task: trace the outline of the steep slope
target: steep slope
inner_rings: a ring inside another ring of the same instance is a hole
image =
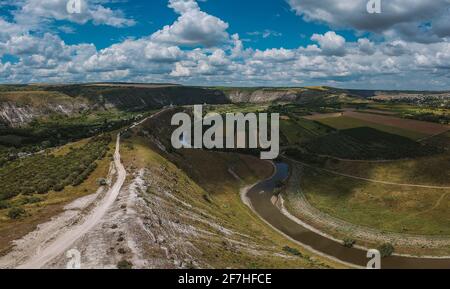
[[[112,110],[141,112],[159,108],[170,105],[205,104],[222,104],[230,102],[222,92],[215,90],[200,88],[169,85],[134,85],[123,86],[116,84],[94,85],[58,85],[0,86],[0,123],[7,126],[18,127],[27,124],[36,119],[53,115],[72,117],[99,111],[108,111]]]
[[[127,178],[116,200],[97,224],[70,247],[81,252],[81,268],[110,268],[123,267],[146,268],[322,268],[336,265],[316,256],[312,256],[302,248],[286,239],[270,228],[242,203],[239,192],[240,188],[247,186],[268,177],[272,170],[271,164],[249,156],[235,154],[188,150],[172,152],[164,146],[166,135],[158,133],[159,125],[170,117],[169,111],[164,117],[148,121],[143,127],[137,126],[123,136],[120,149],[121,159],[126,170]],[[21,256],[37,247],[46,246],[46,241],[78,224],[78,220],[95,205],[103,191],[77,201],[65,207],[65,212],[42,225],[35,231],[15,242],[18,246],[11,256]],[[45,264],[44,268],[65,268],[68,261],[65,252]],[[3,265],[8,268],[11,264],[6,256]],[[21,258],[13,257],[13,263]]]
[[[54,114],[58,114],[66,116],[71,116],[92,109],[87,99],[76,97],[71,97],[59,92],[33,91],[28,91],[14,91],[0,92],[0,123],[15,127],[31,122],[35,118],[47,116]]]

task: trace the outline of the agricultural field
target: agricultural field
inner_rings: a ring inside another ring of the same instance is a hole
[[[438,124],[430,122],[404,119],[396,117],[384,115],[371,114],[361,113],[353,111],[345,111],[344,115],[361,120],[378,124],[385,125],[393,126],[402,129],[414,131],[420,133],[431,135],[436,135],[450,130],[450,126]]]
[[[450,190],[450,127],[438,123],[409,120],[405,113],[407,109],[424,109],[405,104],[387,105],[369,102],[352,106],[348,101],[338,112],[326,107],[316,111],[312,108],[297,108],[292,105],[285,105],[279,111],[286,117],[282,118],[281,129],[284,142],[284,155],[290,159],[301,161],[291,163],[301,173],[289,181],[289,188],[285,193],[285,206],[292,214],[338,238],[354,238],[360,244],[371,246],[379,245],[373,236],[381,236],[385,233],[394,239],[404,234],[425,236],[419,241],[427,243],[427,238],[450,236],[449,226]],[[399,249],[402,253],[448,254],[445,248],[402,245]],[[315,129],[305,130],[304,123],[313,125]],[[321,133],[311,134],[319,127],[325,128]],[[436,109],[436,113],[443,113],[446,109]],[[307,207],[313,208],[306,215]]]
[[[0,182],[2,185],[0,189],[0,201],[2,201],[2,206],[8,206],[8,200],[19,195],[45,194],[52,190],[55,191],[62,191],[68,185],[76,186],[82,183],[97,167],[96,161],[105,157],[112,139],[110,135],[106,134],[92,139],[80,148],[71,148],[66,154],[52,155],[54,154],[41,153],[28,157],[10,162],[0,168]]]
[[[236,104],[214,105],[208,105],[204,107],[203,106],[204,112],[205,113],[216,113],[220,114],[233,113],[251,113],[262,112],[266,111],[269,106],[270,105],[256,104],[244,103],[242,104]]]
[[[343,159],[364,160],[375,160],[398,159],[423,156],[439,153],[438,149],[430,146],[426,146],[401,136],[387,133],[367,127],[361,127],[351,129],[341,130],[337,133],[329,134],[319,138],[316,138],[304,144],[304,146],[308,152],[320,155],[325,155]]]
[[[370,128],[391,134],[402,136],[414,140],[418,140],[427,136],[427,134],[416,132],[411,130],[407,130],[396,127],[373,123],[346,116],[339,116],[337,117],[325,118],[317,120],[319,122],[330,127],[340,130],[352,129],[357,128]]]
[[[331,128],[324,126],[319,123],[305,119],[301,118],[294,117],[288,118],[283,119],[282,117],[280,124],[281,135],[282,134],[286,140],[285,146],[299,145],[317,137],[323,136],[334,131]]]
[[[4,201],[0,201],[0,255],[9,251],[12,247],[11,241],[19,239],[31,231],[35,229],[37,225],[44,223],[52,218],[62,212],[65,205],[79,198],[96,193],[99,188],[99,180],[107,178],[110,167],[111,160],[108,156],[95,161],[95,170],[89,174],[83,182],[76,186],[68,185],[61,191],[50,190],[49,192],[39,194],[35,193],[27,195],[21,194]],[[94,147],[92,141],[88,140],[84,140],[73,143],[49,151],[49,155],[53,155],[61,157],[67,160],[67,156],[75,150],[86,151],[88,143],[91,142],[90,147]],[[114,150],[114,142],[110,142],[107,146],[108,151]],[[48,167],[43,167],[44,170],[48,170]],[[19,188],[22,185],[18,184]],[[40,172],[36,173],[41,175]]]
[[[450,125],[450,108],[440,107],[432,107],[418,106],[403,104],[388,104],[376,103],[368,106],[369,108],[378,109],[389,112],[394,113],[400,117],[410,119],[438,123],[446,125]]]

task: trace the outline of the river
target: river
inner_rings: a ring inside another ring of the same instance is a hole
[[[256,213],[267,222],[280,231],[296,241],[313,249],[325,255],[332,257],[346,263],[352,264],[359,267],[366,267],[368,260],[366,251],[356,248],[346,248],[340,243],[325,237],[308,229],[287,217],[271,202],[277,183],[287,179],[289,175],[289,165],[285,163],[275,163],[276,173],[269,179],[259,183],[248,191],[247,197]],[[419,258],[399,256],[393,256],[382,259],[381,264],[383,269],[435,269],[450,268],[450,259]]]

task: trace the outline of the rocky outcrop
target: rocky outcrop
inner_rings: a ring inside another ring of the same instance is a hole
[[[159,86],[129,85],[115,85],[111,84],[93,85],[73,85],[35,86],[13,87],[12,90],[0,93],[0,122],[9,126],[17,127],[29,123],[34,119],[46,116],[50,114],[60,114],[70,116],[86,110],[93,111],[115,109],[129,111],[142,111],[161,108],[165,106],[174,105],[248,103],[295,102],[310,101],[317,97],[321,97],[328,92],[301,88],[227,88],[221,89],[183,86],[163,85]]]
[[[296,101],[299,96],[300,91],[297,89],[275,89],[271,90],[265,89],[252,90],[240,89],[236,89],[228,92],[227,95],[231,102],[236,103],[264,103],[278,101],[284,101],[289,102]]]
[[[7,101],[5,102],[0,102],[0,122],[8,126],[14,127],[18,127],[28,123],[37,118],[44,117],[53,114],[57,114],[71,116],[89,109],[89,106],[87,102],[82,102],[78,101],[53,103],[44,104],[37,106],[30,104],[19,103],[11,101]]]

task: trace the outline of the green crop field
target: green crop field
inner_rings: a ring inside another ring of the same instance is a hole
[[[372,128],[381,131],[409,138],[413,140],[417,140],[426,137],[426,135],[418,132],[403,129],[385,125],[378,124],[357,119],[345,116],[341,116],[341,117],[320,119],[319,122],[331,127],[342,130],[346,129],[366,127]]]
[[[233,113],[250,113],[263,112],[267,110],[268,106],[269,105],[252,104],[248,103],[250,104],[236,104],[214,105],[208,105],[205,107],[203,107],[205,113],[216,113],[220,114]]]
[[[329,155],[337,158],[366,160],[373,159],[397,159],[422,156],[438,153],[438,149],[431,146],[422,145],[407,138],[366,127],[361,127],[357,128],[345,129],[335,133],[329,134],[309,141],[304,146],[309,152],[322,155]]]
[[[435,107],[419,106],[404,104],[394,104],[390,103],[388,104],[377,103],[368,105],[368,108],[378,109],[395,113],[400,117],[412,119],[432,122],[444,124],[450,124],[450,110],[447,105],[447,107]]]
[[[313,139],[327,134],[333,131],[332,129],[321,124],[317,122],[301,118],[292,118],[285,120],[281,120],[280,127],[281,133],[285,136],[288,143],[285,145],[292,145],[301,144],[308,141]]]

